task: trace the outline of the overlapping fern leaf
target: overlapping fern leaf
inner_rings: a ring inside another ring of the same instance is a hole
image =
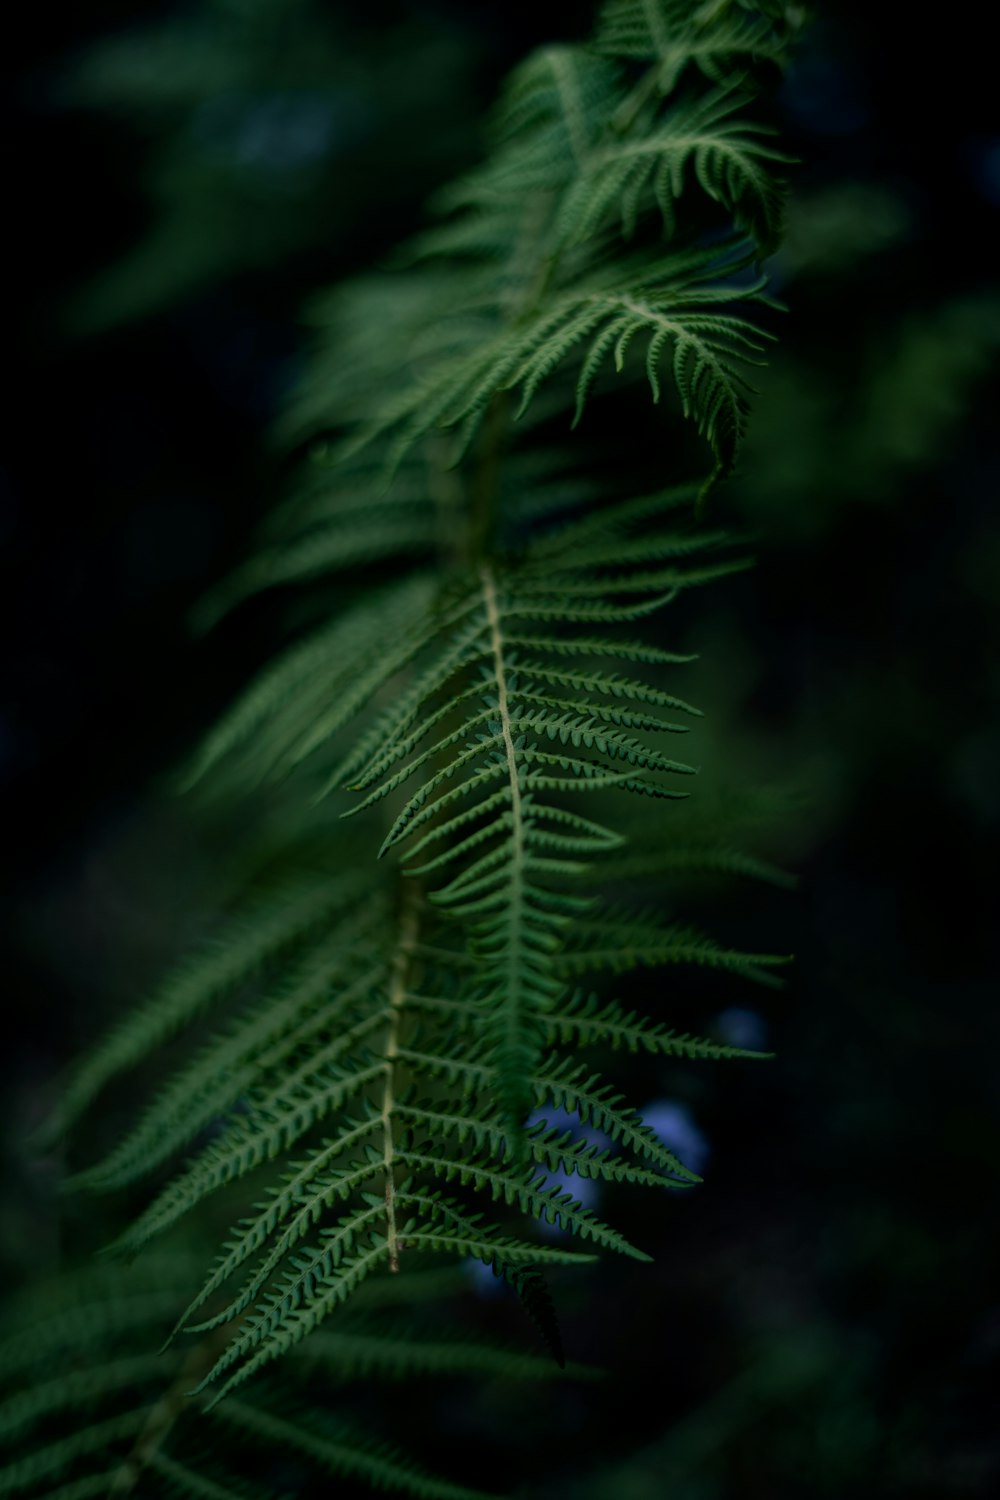
[[[184,1496],[194,1500],[261,1500],[273,1493],[268,1477],[277,1464],[296,1485],[332,1478],[405,1493],[419,1500],[489,1500],[482,1491],[433,1473],[422,1463],[336,1414],[338,1393],[361,1384],[456,1376],[529,1382],[550,1379],[555,1366],[544,1358],[442,1332],[412,1312],[429,1294],[437,1305],[456,1285],[423,1287],[420,1274],[392,1279],[391,1298],[359,1299],[336,1331],[310,1343],[288,1366],[281,1385],[258,1382],[237,1399],[213,1409],[190,1392],[221,1347],[218,1335],[210,1335],[185,1351],[157,1349],[183,1301],[185,1284],[195,1266],[189,1251],[149,1256],[129,1270],[116,1267],[68,1272],[23,1296],[0,1330],[0,1495],[32,1497]],[[326,1410],[316,1399],[320,1390],[330,1398]]]
[[[220,1420],[282,1441],[284,1416],[248,1417],[232,1393],[282,1355],[306,1359],[317,1339],[374,1365],[418,1359],[391,1352],[393,1334],[351,1334],[350,1312],[382,1276],[429,1258],[482,1261],[516,1290],[560,1360],[559,1330],[544,1276],[547,1269],[609,1252],[647,1256],[591,1205],[581,1183],[675,1191],[698,1180],[603,1074],[613,1053],[625,1048],[650,1059],[757,1056],[680,1030],[621,988],[640,970],[692,966],[768,984],[782,958],[735,950],[685,922],[663,877],[687,866],[781,881],[781,873],[716,833],[679,835],[670,815],[692,786],[696,761],[670,749],[699,719],[675,673],[688,660],[660,632],[661,610],[693,590],[744,565],[738,549],[697,515],[701,470],[732,468],[749,409],[749,374],[771,334],[760,324],[768,301],[757,266],[780,230],[782,156],[747,111],[794,29],[794,7],[723,0],[615,0],[603,8],[594,46],[542,49],[516,72],[494,119],[493,155],[481,169],[441,196],[442,219],[384,274],[346,287],[316,309],[325,340],[285,429],[297,440],[318,438],[306,480],[260,529],[256,551],[206,605],[205,623],[262,587],[293,584],[323,591],[324,624],[281,651],[204,741],[184,782],[234,800],[278,784],[289,806],[293,835],[311,823],[321,830],[324,856],[250,905],[242,917],[84,1061],[68,1087],[60,1123],[67,1130],[105,1086],[152,1061],[171,1038],[185,1058],[104,1159],[77,1172],[77,1187],[126,1190],[153,1173],[158,1180],[115,1247],[130,1256],[184,1223],[232,1225],[214,1261],[190,1282],[171,1337],[199,1350],[198,1399]],[[673,435],[690,423],[711,456],[691,472],[639,477],[651,465],[579,421],[609,393],[621,399],[614,373],[649,387]],[[351,1457],[347,1471],[421,1495],[455,1494]],[[629,844],[630,823],[641,814],[643,839]]]
[[[600,1039],[662,1055],[747,1055],[672,1034],[664,1025],[570,988],[572,976],[608,968],[595,937],[615,930],[616,917],[565,940],[535,1017],[535,1049],[522,1059],[520,1105],[534,1114],[518,1151],[496,1039],[496,995],[480,978],[493,959],[477,937],[463,950],[455,948],[454,913],[439,914],[413,882],[394,917],[378,884],[343,895],[336,917],[247,997],[232,989],[216,998],[231,1011],[151,1102],[131,1133],[103,1161],[78,1176],[77,1185],[101,1189],[126,1187],[184,1151],[193,1153],[113,1247],[132,1256],[217,1196],[239,1214],[237,1226],[180,1318],[175,1331],[218,1337],[221,1345],[203,1375],[223,1395],[309,1335],[373,1274],[425,1254],[478,1258],[527,1292],[543,1266],[585,1260],[601,1248],[643,1259],[645,1254],[552,1179],[586,1179],[661,1187],[697,1180],[591,1066],[578,1062],[575,1051]],[[660,945],[647,962],[705,962],[746,971],[772,960],[739,954],[634,920],[620,923],[619,941]],[[553,1109],[596,1124],[614,1145],[598,1151],[583,1137],[545,1122]],[[525,1220],[558,1226],[584,1247],[540,1243]],[[396,947],[385,947],[395,921]]]

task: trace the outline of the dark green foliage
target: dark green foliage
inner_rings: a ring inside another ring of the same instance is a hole
[[[368,1287],[428,1256],[479,1259],[513,1286],[560,1364],[565,1356],[542,1267],[586,1261],[602,1250],[650,1258],[573,1192],[573,1180],[677,1190],[699,1181],[603,1075],[615,1048],[696,1059],[760,1056],[671,1031],[668,1018],[633,1012],[602,987],[602,975],[688,964],[771,984],[782,956],[736,951],[674,917],[665,878],[687,867],[774,879],[781,875],[723,840],[678,838],[672,816],[696,769],[667,747],[699,718],[674,680],[688,658],[649,636],[647,621],[689,590],[746,566],[725,536],[696,518],[702,476],[667,467],[659,486],[635,495],[593,463],[585,422],[567,451],[567,430],[621,379],[669,396],[671,439],[690,422],[713,478],[731,470],[748,412],[748,368],[762,360],[767,302],[757,265],[780,231],[782,158],[747,112],[795,29],[793,7],[613,0],[602,13],[594,47],[546,47],[517,69],[494,120],[494,154],[441,199],[442,222],[401,253],[396,271],[340,289],[319,311],[325,337],[287,428],[316,446],[304,485],[264,526],[259,549],[205,607],[205,623],[259,588],[292,583],[324,587],[322,624],[266,668],[193,757],[184,781],[223,802],[278,783],[292,808],[289,850],[313,818],[326,830],[322,857],[261,890],[228,930],[123,1023],[76,1071],[59,1122],[66,1130],[104,1086],[177,1038],[191,1050],[105,1159],[76,1173],[76,1188],[118,1189],[176,1163],[113,1248],[132,1256],[179,1223],[232,1224],[212,1266],[183,1277],[169,1347],[200,1351],[186,1379],[213,1422],[299,1451],[323,1469],[427,1497],[472,1494],[278,1406],[251,1409],[229,1395],[285,1355],[282,1371],[320,1346],[383,1374],[459,1367],[459,1357],[440,1343],[424,1358],[397,1328],[355,1329],[350,1318]],[[170,1490],[217,1495],[227,1482],[156,1447],[135,1459]],[[92,1439],[80,1428],[63,1454],[71,1470]],[[563,1126],[562,1114],[601,1131],[607,1147]],[[640,813],[648,842],[629,846],[630,812]],[[65,1494],[92,1491],[72,1477]]]
[[[437,1376],[460,1375],[487,1379],[546,1380],[555,1372],[550,1360],[419,1330],[405,1309],[426,1295],[420,1276],[402,1275],[389,1283],[390,1307],[362,1299],[339,1323],[338,1332],[311,1341],[305,1358],[287,1361],[281,1385],[255,1386],[255,1393],[210,1409],[190,1393],[219,1346],[218,1335],[185,1350],[155,1351],[179,1306],[194,1265],[189,1255],[176,1253],[143,1258],[136,1267],[89,1270],[35,1288],[0,1337],[0,1441],[5,1459],[0,1470],[0,1495],[100,1496],[129,1494],[263,1497],[272,1492],[269,1476],[325,1474],[341,1481],[359,1478],[379,1490],[404,1490],[424,1500],[484,1500],[483,1491],[434,1476],[387,1444],[329,1415],[316,1396],[375,1378],[397,1382]],[[432,1297],[448,1289],[427,1287]]]
[[[134,7],[126,26],[65,60],[55,86],[63,108],[97,112],[128,128],[145,155],[146,216],[138,237],[75,295],[67,311],[76,328],[107,328],[168,309],[240,274],[266,278],[316,246],[364,247],[373,223],[396,212],[399,199],[426,192],[436,176],[466,158],[471,125],[470,56],[439,29],[403,24],[395,37],[380,13],[346,12],[321,0],[198,0],[182,7]]]

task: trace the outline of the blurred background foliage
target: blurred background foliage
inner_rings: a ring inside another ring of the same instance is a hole
[[[388,37],[379,5],[360,16],[310,0],[203,0],[202,4],[164,13],[112,34],[67,63],[56,95],[64,107],[103,115],[142,139],[146,149],[143,188],[148,218],[139,237],[113,263],[99,271],[70,302],[71,327],[97,330],[149,315],[241,273],[287,271],[289,260],[336,244],[349,254],[361,220],[376,219],[382,235],[391,234],[394,214],[413,212],[428,184],[448,175],[468,151],[468,135],[478,107],[473,94],[479,46],[464,44],[463,33],[400,13]]]
[[[798,954],[786,991],[745,993],[702,979],[664,1000],[671,1022],[778,1053],[769,1065],[625,1064],[679,1150],[703,1155],[706,1186],[652,1214],[646,1199],[618,1206],[623,1229],[657,1257],[648,1269],[604,1264],[591,1281],[556,1279],[569,1352],[611,1370],[611,1380],[532,1391],[468,1381],[393,1409],[400,1436],[469,1477],[575,1500],[795,1500],[815,1496],[985,1497],[1000,1489],[1000,1280],[997,867],[1000,814],[1000,522],[995,434],[1000,291],[996,273],[1000,151],[988,53],[944,10],[918,31],[910,7],[832,0],[809,31],[773,112],[796,156],[788,238],[768,269],[786,306],[739,474],[713,498],[714,518],[755,534],[758,567],[683,602],[676,644],[702,653],[688,692],[710,715],[700,741],[705,816],[801,877],[794,894],[753,886],[695,892],[727,941]],[[282,600],[256,600],[204,639],[186,627],[195,603],[232,563],[284,476],[268,434],[306,354],[300,307],[330,282],[377,262],[418,225],[426,195],[478,157],[481,117],[506,69],[538,42],[587,32],[588,5],[448,0],[160,0],[31,10],[7,96],[10,376],[0,506],[5,625],[0,747],[4,839],[5,1035],[0,1256],[9,1285],[87,1253],[113,1232],[116,1209],[55,1202],[61,1163],[25,1149],[72,1053],[202,931],[245,858],[263,858],[288,812],[277,796],[252,818],[201,818],[154,787],[267,653]],[[467,1315],[502,1333],[519,1315],[498,1289],[469,1286]]]

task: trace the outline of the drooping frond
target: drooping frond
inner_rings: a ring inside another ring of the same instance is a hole
[[[522,1294],[554,1350],[558,1347],[535,1268],[577,1256],[510,1233],[509,1215],[564,1230],[586,1247],[643,1255],[559,1183],[575,1178],[656,1188],[695,1180],[599,1075],[574,1063],[573,1049],[598,1044],[701,1058],[743,1054],[674,1035],[667,1025],[572,991],[578,977],[653,965],[696,964],[767,982],[776,957],[735,952],[679,923],[595,908],[594,872],[623,842],[608,818],[617,799],[669,804],[694,768],[666,752],[663,741],[687,730],[698,711],[657,678],[685,656],[618,636],[689,589],[734,568],[722,535],[691,523],[691,487],[639,496],[546,530],[530,548],[425,602],[381,677],[410,662],[405,689],[360,732],[329,777],[322,794],[355,797],[352,814],[387,808],[381,852],[401,855],[409,892],[397,898],[391,871],[324,887],[326,900],[277,965],[256,963],[260,981],[242,993],[214,984],[236,1007],[165,1086],[106,1160],[77,1175],[77,1186],[119,1188],[193,1146],[194,1154],[120,1237],[118,1248],[132,1254],[222,1192],[242,1195],[249,1174],[262,1183],[175,1329],[201,1335],[231,1331],[204,1379],[224,1394],[300,1343],[377,1273],[396,1269],[403,1254],[472,1255],[497,1268]],[[270,765],[329,759],[345,709],[339,703],[287,743],[277,711],[252,710]],[[600,1150],[558,1128],[525,1124],[531,1111],[569,1110],[606,1132],[613,1146]],[[216,738],[238,754],[250,710],[240,703]],[[355,710],[379,690],[374,677],[351,693]],[[463,1206],[469,1192],[488,1207],[487,1215]]]
[[[697,767],[668,747],[697,724],[700,712],[675,690],[675,669],[693,659],[659,632],[660,611],[701,586],[747,565],[696,512],[703,485],[681,470],[663,476],[659,451],[628,456],[617,422],[591,422],[593,408],[645,379],[666,426],[684,420],[711,450],[714,478],[734,466],[750,405],[749,375],[772,336],[759,323],[768,302],[755,264],[774,246],[784,189],[776,173],[786,159],[748,113],[767,63],[781,62],[793,27],[791,7],[708,0],[617,0],[604,8],[595,47],[545,47],[516,71],[492,121],[493,154],[439,199],[438,224],[403,250],[385,273],[342,288],[314,309],[321,347],[284,432],[314,444],[306,478],[261,526],[247,561],[203,606],[204,625],[260,589],[307,585],[317,629],[290,643],[227,711],[185,770],[184,787],[247,798],[262,787],[288,814],[282,882],[256,891],[243,914],[80,1065],[60,1116],[65,1129],[112,1079],[125,1077],[169,1041],[181,1060],[103,1159],[75,1173],[73,1186],[107,1191],[156,1176],[154,1189],[111,1247],[130,1256],[206,1222],[228,1223],[172,1305],[163,1356],[122,1346],[90,1382],[29,1381],[3,1410],[18,1435],[89,1401],[95,1424],[22,1456],[6,1488],[96,1494],[108,1479],[108,1439],[128,1453],[120,1495],[140,1472],[153,1493],[252,1500],[255,1474],[189,1462],[172,1429],[194,1417],[232,1435],[239,1450],[264,1444],[344,1478],[431,1499],[471,1500],[477,1493],[435,1476],[315,1409],[254,1387],[281,1355],[298,1372],[326,1360],[332,1383],[471,1370],[528,1374],[524,1357],[413,1330],[389,1290],[414,1272],[472,1258],[501,1276],[515,1291],[560,1365],[564,1353],[545,1269],[587,1262],[603,1251],[648,1260],[607,1214],[622,1184],[665,1198],[700,1180],[623,1095],[608,1065],[623,1048],[654,1062],[760,1056],[677,1031],[656,986],[645,996],[610,994],[611,976],[696,965],[721,984],[730,977],[773,984],[784,956],[732,948],[687,921],[676,889],[685,868],[780,878],[724,830],[684,825],[673,817]],[[175,1409],[169,1442],[148,1442],[148,1388],[163,1360]],[[130,1313],[109,1324],[72,1324],[88,1346],[131,1331]],[[287,875],[299,849],[321,851],[298,881]],[[119,1395],[136,1386],[139,1404],[119,1411]]]

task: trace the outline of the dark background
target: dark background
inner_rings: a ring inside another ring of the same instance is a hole
[[[918,24],[912,6],[824,6],[777,101],[801,211],[774,278],[790,309],[742,475],[717,503],[761,532],[757,571],[725,587],[691,628],[719,666],[707,689],[749,775],[805,781],[811,793],[791,840],[799,892],[752,894],[732,921],[797,954],[795,979],[781,998],[729,997],[779,1055],[767,1068],[666,1080],[711,1151],[706,1187],[655,1226],[634,1217],[658,1261],[648,1274],[601,1272],[598,1324],[566,1293],[570,1351],[617,1371],[598,1396],[568,1391],[506,1433],[502,1412],[459,1401],[446,1414],[456,1474],[484,1464],[497,1482],[536,1472],[537,1494],[686,1500],[827,1495],[988,1496],[1000,1490],[998,1230],[997,828],[1000,814],[998,457],[994,441],[1000,144],[990,50],[973,15],[946,8]],[[96,3],[26,9],[5,100],[8,387],[0,485],[4,989],[2,1260],[12,1280],[68,1251],[51,1192],[55,1169],[24,1146],[76,1048],[168,962],[189,933],[213,853],[152,788],[268,652],[267,607],[202,640],[188,630],[189,609],[233,559],[282,476],[267,430],[304,357],[298,312],[310,293],[375,260],[419,224],[422,200],[479,153],[481,117],[506,69],[538,42],[586,34],[591,9],[571,4],[341,3],[223,0],[150,5]]]

